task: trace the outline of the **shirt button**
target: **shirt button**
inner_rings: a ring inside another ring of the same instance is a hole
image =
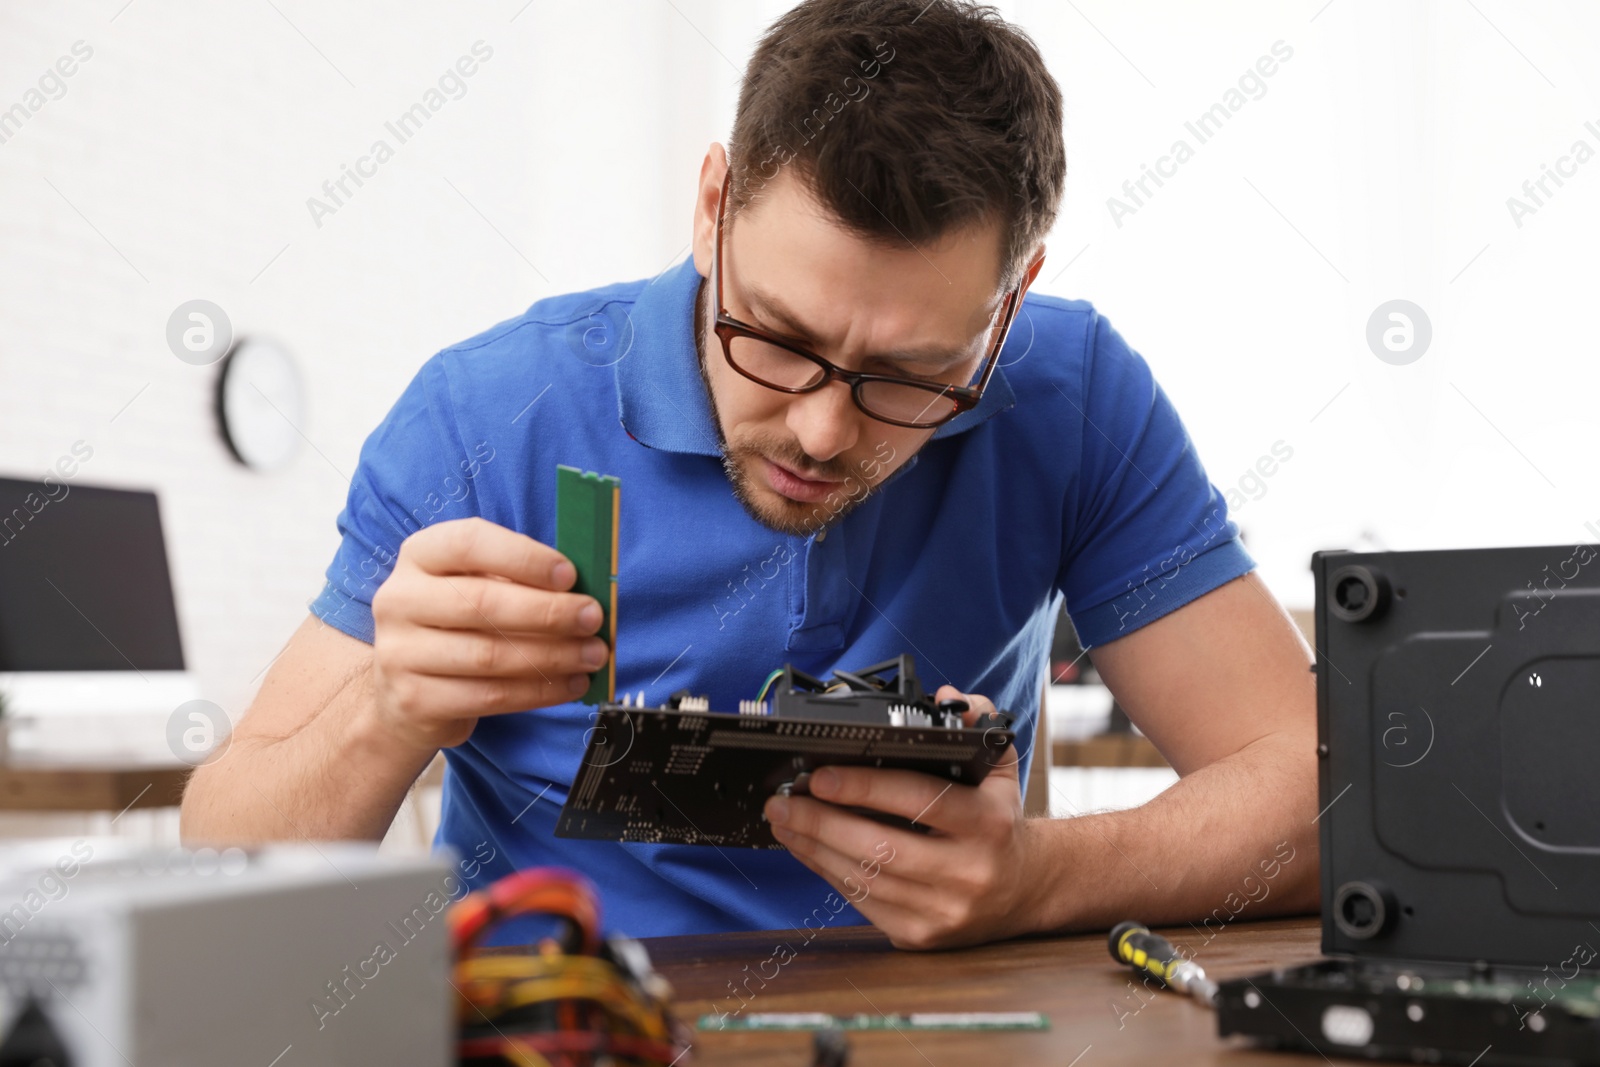
[[[826,528],[825,528],[818,531],[815,537],[815,543],[822,543],[825,539],[827,532]]]

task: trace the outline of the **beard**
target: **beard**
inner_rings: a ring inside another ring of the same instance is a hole
[[[695,334],[698,368],[713,416],[713,423],[733,496],[755,522],[786,536],[808,537],[835,524],[870,497],[877,490],[841,456],[829,462],[819,462],[808,456],[795,440],[755,434],[735,444],[728,441],[706,366],[707,352],[713,345],[720,349],[720,341],[707,329],[709,292],[706,280],[702,277],[696,301]],[[766,486],[763,493],[756,489],[761,460],[771,461],[815,480],[843,482],[840,490],[819,503],[789,499]]]
[[[723,464],[735,498],[754,520],[773,531],[790,536],[807,537],[837,523],[867,499],[875,491],[860,475],[852,473],[846,465],[838,472],[822,469],[792,442],[774,442],[763,445],[747,443],[732,447],[723,442]],[[818,475],[818,480],[842,481],[840,489],[818,503],[789,499],[766,486],[764,496],[758,496],[754,485],[762,458],[792,469]]]

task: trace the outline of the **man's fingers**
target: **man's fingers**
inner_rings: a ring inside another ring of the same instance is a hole
[[[445,746],[464,742],[478,717],[566,703],[581,695],[611,652],[596,635],[603,613],[595,598],[569,592],[577,576],[572,563],[551,547],[480,518],[444,521],[419,531],[404,540],[395,569],[373,596],[375,674],[379,704],[396,727]]]
[[[435,575],[479,574],[500,576],[523,585],[558,591],[569,589],[577,575],[569,561],[556,550],[525,535],[477,517],[441,522],[425,528],[407,538],[402,544],[401,555],[422,570]]]
[[[554,639],[543,636],[525,636],[518,633],[409,627],[397,635],[392,653],[414,673],[445,677],[515,677],[527,675],[547,679],[594,672],[604,665],[610,654],[605,642],[595,637]]]
[[[786,846],[795,857],[830,883],[844,898],[867,914],[866,902],[874,897],[877,904],[915,907],[920,903],[925,906],[932,888],[928,884],[906,878],[897,861],[902,855],[881,839],[877,850],[859,858],[837,850],[815,840],[791,834]]]
[[[985,735],[985,759],[992,769],[985,781],[999,777],[1014,782],[1019,779],[1018,768],[1020,757],[1015,746],[1006,742],[1001,727],[989,727]],[[982,695],[962,693],[953,686],[940,686],[935,695],[935,700],[956,699],[966,700],[970,708],[963,716],[965,726],[972,727],[980,715],[987,713],[997,714],[998,710],[990,699]]]
[[[822,859],[796,853],[796,858],[830,885],[843,901],[852,905],[875,926],[887,932],[894,925],[903,923],[919,910],[925,909],[929,890],[909,883],[891,886],[889,876],[883,875],[871,880],[847,873],[838,873]],[[840,871],[852,865],[847,861],[841,861]],[[824,901],[824,905],[830,912],[833,908]]]
[[[842,855],[855,855],[861,862],[891,854],[899,876],[934,886],[941,878],[941,860],[929,860],[928,845],[936,843],[918,832],[893,827],[809,797],[770,798],[763,810],[777,837],[780,832],[805,842],[826,842],[829,849]],[[794,849],[786,839],[779,837],[780,842]]]
[[[829,883],[842,898],[853,905],[872,924],[887,935],[897,949],[926,950],[948,944],[951,917],[945,914],[953,906],[932,888],[907,879],[887,867],[872,879],[861,873],[859,863],[853,865],[847,857],[819,845],[817,852],[795,853],[802,863]]]
[[[600,607],[593,597],[567,592],[553,592],[493,578],[461,575],[437,578],[418,578],[385,584],[380,593],[387,591],[383,607],[393,615],[418,625],[461,630],[479,629],[492,631],[571,636],[595,634],[602,620]]]
[[[938,688],[934,696],[936,702],[952,699],[964,700],[969,706],[968,711],[963,714],[964,724],[970,727],[981,713],[996,713],[997,708],[988,697],[978,694],[965,694],[949,684]]]
[[[810,776],[810,791],[813,796],[830,804],[846,807],[863,807],[896,815],[935,829],[958,828],[971,818],[976,804],[972,786],[962,785],[917,771],[839,766],[820,768]]]
[[[992,727],[988,733],[985,743],[986,758],[992,768],[980,788],[988,786],[989,782],[996,780],[1009,780],[1014,788],[1019,779],[1019,767],[1021,754],[1016,744],[1006,742],[1000,727]]]
[[[437,724],[560,704],[575,699],[583,690],[574,688],[576,679],[586,689],[589,679],[583,675],[551,675],[543,678],[537,673],[520,677],[438,677],[405,672],[390,682],[392,699],[397,709],[408,717]]]

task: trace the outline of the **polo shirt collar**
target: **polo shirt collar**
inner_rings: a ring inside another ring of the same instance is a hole
[[[636,298],[631,313],[631,348],[615,365],[619,419],[626,433],[641,444],[656,450],[718,457],[722,454],[716,425],[700,370],[694,336],[694,306],[701,280],[691,255],[647,283]],[[979,405],[935,430],[934,440],[958,434],[1015,405],[1016,399],[1001,367],[996,367]]]

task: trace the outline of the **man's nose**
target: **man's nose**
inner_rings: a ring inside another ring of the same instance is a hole
[[[795,395],[789,404],[786,415],[786,424],[803,450],[815,460],[826,461],[848,450],[856,441],[860,432],[860,420],[865,417],[854,404],[849,384],[839,381],[834,381],[813,392]]]

